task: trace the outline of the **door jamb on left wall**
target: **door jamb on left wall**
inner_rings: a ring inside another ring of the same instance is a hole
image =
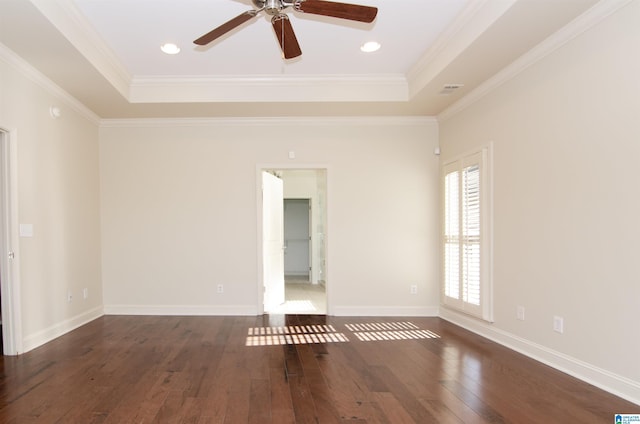
[[[0,283],[2,309],[3,351],[4,355],[17,355],[23,352],[21,310],[20,282],[18,218],[17,149],[17,130],[6,130],[0,127],[0,193],[1,197],[0,202]]]

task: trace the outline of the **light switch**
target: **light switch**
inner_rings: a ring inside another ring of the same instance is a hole
[[[21,224],[20,223],[19,228],[20,237],[33,237],[33,224]]]

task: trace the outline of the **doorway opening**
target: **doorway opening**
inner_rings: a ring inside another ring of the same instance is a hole
[[[327,169],[261,169],[262,199],[261,209],[262,261],[263,304],[265,313],[274,314],[319,314],[323,315],[328,313],[326,265],[327,201]]]
[[[311,220],[312,206],[311,199],[288,198],[284,197],[283,219],[284,225],[284,269],[285,281],[311,282],[311,274]]]

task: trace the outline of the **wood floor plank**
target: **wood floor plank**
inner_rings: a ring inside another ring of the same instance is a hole
[[[271,386],[269,380],[252,379],[250,383],[250,391],[249,408],[248,423],[255,424],[265,424],[272,423],[271,396]]]
[[[396,424],[411,424],[416,422],[412,417],[404,408],[391,392],[379,392],[374,394],[374,398],[376,399],[376,403],[380,406],[389,422]]]
[[[458,382],[450,380],[441,381],[442,384],[466,405],[485,421],[492,424],[502,424],[506,422],[502,414],[494,409],[481,398],[477,396]]]
[[[210,392],[207,398],[203,398],[201,406],[202,416],[200,421],[209,422],[219,424],[224,423],[226,416],[226,412],[228,408],[228,403],[229,393],[224,384],[218,381],[215,389]]]
[[[433,415],[439,424],[461,424],[466,423],[458,416],[449,408],[445,404],[442,400],[433,400],[421,398],[419,400],[430,414]]]
[[[334,394],[328,386],[315,360],[315,354],[310,346],[298,346],[299,354],[302,360],[304,375],[314,403],[317,420],[320,422],[329,424],[334,423],[339,423],[341,420],[340,415],[335,406]]]
[[[139,422],[144,422],[148,421],[162,423],[178,423],[184,419],[191,406],[191,398],[186,397],[184,390],[169,390],[166,395],[165,400],[151,420],[139,420]]]
[[[295,417],[290,390],[287,380],[282,368],[283,357],[273,351],[280,352],[282,351],[275,347],[271,352],[274,359],[271,363],[269,380],[270,388],[270,395],[272,418],[272,422],[280,424],[291,424],[295,423]]]
[[[370,416],[369,406],[374,400],[366,382],[362,380],[358,373],[351,366],[342,349],[343,345],[330,349],[330,361],[325,356],[317,363],[320,369],[328,387],[333,395],[335,405],[342,419],[354,419]]]
[[[421,404],[415,394],[414,394],[392,373],[388,367],[382,366],[375,366],[372,371],[375,372],[378,377],[386,382],[389,392],[393,393],[395,397],[404,410],[413,418],[415,422],[432,423],[437,423],[437,419]]]
[[[293,410],[296,422],[296,423],[307,424],[317,423],[317,414],[313,400],[311,396],[311,392],[304,376],[302,375],[291,375],[288,379],[292,401]]]
[[[443,408],[445,408],[461,421],[466,424],[488,424],[488,421],[478,414],[461,399],[442,386],[442,391],[438,400]],[[434,403],[433,399],[429,402]]]
[[[244,361],[238,360],[234,368],[235,372],[231,381],[225,384],[228,394],[227,405],[224,422],[229,424],[240,423],[244,423],[248,422],[251,393],[251,379],[247,370],[238,365]]]
[[[153,386],[146,393],[144,397],[138,405],[133,421],[142,422],[151,422],[159,413],[162,417],[161,409],[171,402],[168,399],[171,392],[171,380],[173,373],[169,372],[166,372],[161,374]],[[123,417],[123,419],[130,419],[131,416],[127,417]]]

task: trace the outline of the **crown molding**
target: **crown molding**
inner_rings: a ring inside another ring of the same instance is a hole
[[[479,86],[464,97],[446,109],[437,116],[438,122],[443,122],[459,113],[512,79],[525,70],[557,50],[573,39],[596,25],[609,16],[634,0],[602,0],[596,4],[571,22],[553,34]]]
[[[343,75],[303,77],[285,76],[278,78],[259,76],[210,77],[206,76],[186,76],[162,77],[131,75],[113,52],[93,28],[71,0],[29,0],[71,43],[125,99],[132,103],[189,103],[212,102],[272,102],[276,99],[281,102],[315,101],[319,102],[342,101],[405,101],[409,100],[407,80],[404,75],[387,75],[372,77],[368,75]]]
[[[71,43],[88,61],[126,99],[132,103],[189,103],[212,102],[273,102],[275,98],[279,102],[315,101],[320,102],[341,101],[407,101],[409,97],[408,84],[405,76],[401,74],[376,76],[362,75],[341,75],[304,77],[286,76],[279,78],[260,76],[211,77],[194,75],[190,76],[160,77],[130,74],[114,53],[97,33],[82,14],[72,0],[29,0]]]
[[[0,59],[8,65],[16,69],[19,73],[35,83],[52,95],[64,103],[73,110],[96,125],[100,124],[100,118],[82,103],[74,97],[69,94],[39,71],[3,44],[0,42]]]
[[[135,77],[131,83],[129,101],[133,103],[200,102],[307,102],[311,99],[318,102],[345,101],[408,101],[408,88],[406,78],[402,75],[391,74],[381,76],[353,75],[305,76],[306,77],[290,76],[277,77],[269,76],[209,77],[205,76],[171,77]]]
[[[129,87],[131,80],[131,76],[112,51],[86,20],[71,0],[29,0],[71,43],[113,86],[123,97],[127,98],[129,94]]]
[[[483,33],[514,4],[517,0],[496,1],[492,0],[474,0],[469,3],[456,18],[453,22],[440,36],[429,49],[409,70],[406,74],[409,88],[409,96],[412,97],[422,89]]]
[[[437,125],[438,123],[435,117],[414,116],[381,116],[347,117],[336,116],[334,117],[268,117],[206,118],[152,118],[130,119],[103,119],[100,123],[100,128],[127,128],[136,127],[140,128],[179,127],[188,127],[251,126],[255,127],[274,126],[334,126],[338,125],[345,126],[351,125],[356,126],[386,126],[397,125],[401,126],[420,125]]]

